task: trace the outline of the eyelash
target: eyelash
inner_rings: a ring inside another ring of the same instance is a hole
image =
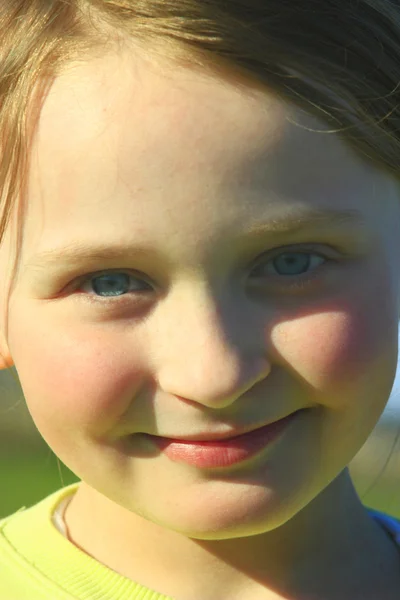
[[[272,286],[283,288],[287,291],[292,292],[300,292],[316,282],[320,277],[321,267],[327,266],[327,264],[338,262],[324,254],[310,248],[303,248],[299,249],[285,248],[273,254],[269,253],[268,259],[259,261],[254,270],[259,269],[283,255],[288,254],[304,254],[312,256],[317,256],[325,261],[323,264],[305,273],[297,275],[272,275],[272,278],[276,278],[280,282],[273,282]],[[152,291],[151,286],[146,280],[129,273],[129,271],[115,269],[101,272],[92,273],[80,279],[79,284],[80,288],[95,279],[108,274],[129,274],[133,279],[149,285],[149,289],[137,290],[133,290],[134,296],[143,296]],[[112,296],[99,296],[99,295],[80,292],[88,302],[105,305],[126,302],[128,295],[130,303],[132,300],[130,292],[124,294]],[[258,287],[262,287],[266,285],[261,282],[269,276],[258,276],[259,283],[254,283]],[[74,290],[79,292],[79,288]]]

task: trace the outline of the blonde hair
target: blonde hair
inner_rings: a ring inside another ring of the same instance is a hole
[[[93,53],[103,53],[114,44],[129,40],[150,51],[154,49],[173,62],[205,69],[222,69],[240,76],[243,81],[257,82],[326,122],[331,131],[338,132],[352,148],[366,159],[397,176],[400,151],[399,91],[400,73],[400,11],[391,0],[309,0],[303,3],[297,0],[144,0],[0,0],[0,188],[1,192],[0,241],[4,233],[12,207],[26,180],[29,144],[46,86],[71,62],[83,60]]]

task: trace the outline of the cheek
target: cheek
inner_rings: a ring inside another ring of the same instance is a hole
[[[92,329],[83,333],[81,327],[79,334],[72,331],[59,333],[40,334],[32,324],[26,323],[12,329],[10,344],[28,407],[39,430],[45,436],[44,431],[50,423],[54,432],[72,426],[100,435],[109,431],[128,408],[143,383],[144,373],[140,351],[133,342],[122,347],[121,342],[125,336],[110,331],[97,333]]]
[[[396,371],[398,334],[397,311],[393,294],[388,281],[380,281],[381,285],[376,291],[361,289],[329,303],[321,303],[306,314],[286,315],[284,321],[276,327],[273,333],[274,346],[287,368],[292,370],[297,377],[316,391],[336,391],[357,386],[369,379],[382,382],[387,381],[390,389]]]

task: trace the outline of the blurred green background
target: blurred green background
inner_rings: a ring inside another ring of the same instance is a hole
[[[77,481],[77,477],[64,465],[56,457],[39,435],[27,409],[20,387],[13,372],[0,372],[0,471],[2,475],[2,489],[0,497],[0,518],[10,514],[24,506],[29,507],[59,488]],[[399,474],[400,442],[400,421],[394,419],[380,422],[367,442],[352,462],[350,468],[355,485],[364,504],[400,518],[400,478]]]

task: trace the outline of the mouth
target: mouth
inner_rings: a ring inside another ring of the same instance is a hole
[[[216,434],[200,435],[190,439],[170,438],[153,435],[148,435],[152,442],[158,447],[160,451],[173,461],[182,462],[197,467],[206,468],[227,467],[253,457],[280,437],[293,422],[297,420],[306,409],[301,409],[281,419],[252,430],[233,435]]]

